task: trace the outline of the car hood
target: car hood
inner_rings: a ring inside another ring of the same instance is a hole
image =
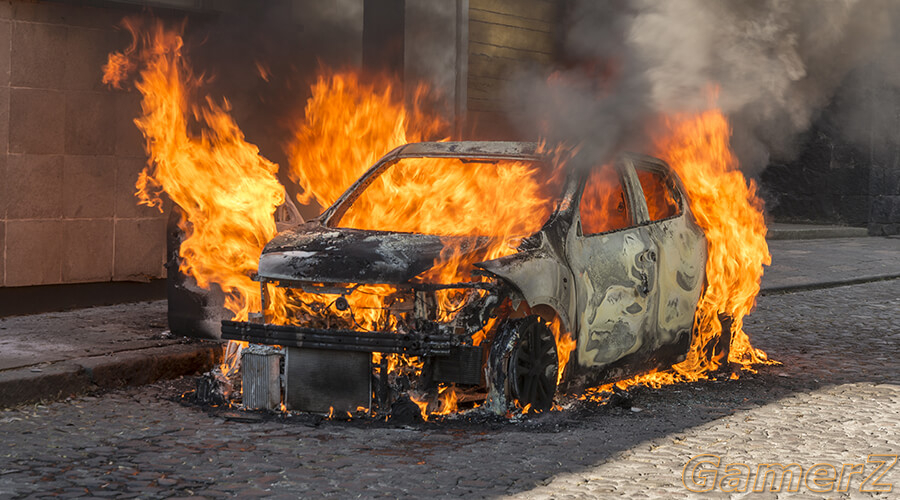
[[[459,248],[464,255],[486,250],[487,238],[453,237],[407,233],[401,233],[326,227],[317,222],[310,222],[280,233],[266,245],[260,258],[258,273],[262,278],[332,283],[402,284],[431,268],[443,249],[449,247]]]

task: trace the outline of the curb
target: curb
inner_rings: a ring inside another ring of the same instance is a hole
[[[869,237],[867,228],[832,226],[819,227],[813,226],[808,228],[770,228],[766,236],[766,240],[795,240],[818,239]]]
[[[222,343],[197,341],[187,344],[180,344],[121,352],[92,357],[69,360],[42,367],[37,372],[35,367],[27,367],[0,372],[0,409],[19,405],[60,399],[101,389],[148,384],[158,380],[177,377],[210,370],[221,361],[223,352]]]
[[[811,282],[793,285],[767,287],[763,286],[760,290],[759,296],[786,294],[790,293],[856,285],[875,282],[900,279],[900,274],[889,274],[885,275],[880,275],[832,281],[815,282]]]

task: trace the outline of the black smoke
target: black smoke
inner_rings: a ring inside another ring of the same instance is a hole
[[[600,162],[624,148],[639,149],[648,125],[661,114],[697,111],[709,107],[711,86],[719,88],[717,105],[727,114],[734,128],[733,145],[745,171],[755,175],[772,160],[789,161],[798,151],[799,138],[835,99],[842,99],[845,119],[841,121],[841,132],[848,141],[896,141],[890,126],[900,91],[900,45],[893,29],[900,17],[900,3],[884,0],[828,1],[806,0],[768,0],[748,2],[741,0],[646,0],[603,2],[578,0],[567,2],[554,76],[548,80],[546,71],[519,75],[509,90],[509,110],[526,135],[544,135],[554,139],[584,144]],[[878,127],[878,115],[884,115],[884,127]]]

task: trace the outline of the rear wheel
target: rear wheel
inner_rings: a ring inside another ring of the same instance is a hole
[[[495,411],[504,412],[516,401],[521,408],[528,406],[533,410],[545,411],[551,408],[557,387],[558,361],[555,341],[552,332],[545,326],[536,315],[523,318],[510,319],[503,324],[492,345],[488,361],[488,376],[490,404]]]

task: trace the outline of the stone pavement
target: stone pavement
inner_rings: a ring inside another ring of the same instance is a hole
[[[150,302],[98,307],[62,312],[48,313],[30,316],[17,316],[0,319],[0,350],[4,353],[0,360],[0,371],[105,354],[171,345],[179,342],[166,336],[166,301]]]
[[[633,402],[621,406],[569,403],[564,410],[511,422],[453,420],[403,428],[376,422],[347,422],[271,417],[252,424],[229,420],[227,410],[198,408],[178,401],[189,380],[164,382],[59,402],[0,410],[0,498],[86,497],[153,498],[297,497],[370,498],[472,497],[479,498],[721,498],[746,495],[723,493],[721,478],[728,463],[744,463],[756,474],[758,464],[795,463],[805,472],[796,494],[788,484],[751,498],[896,498],[896,493],[861,493],[860,489],[886,489],[881,484],[900,487],[900,467],[895,466],[880,479],[864,482],[878,464],[871,461],[873,454],[896,455],[900,447],[900,279],[761,297],[745,326],[755,344],[784,365],[765,367],[736,379],[632,390]],[[859,464],[866,474],[846,475],[850,485],[808,482],[808,470],[818,463],[830,464],[838,477],[844,464]],[[702,454],[720,457],[721,469],[704,466],[690,488],[714,487],[710,494],[691,493],[682,482],[682,473],[690,459]]]
[[[741,383],[734,384],[736,410],[703,425],[648,440],[621,453],[614,459],[574,473],[559,475],[546,485],[518,496],[529,498],[606,495],[613,491],[637,492],[641,496],[676,498],[728,498],[717,485],[710,493],[692,494],[682,483],[682,473],[687,462],[696,455],[709,454],[720,458],[719,481],[727,463],[751,464],[755,476],[759,463],[797,463],[806,471],[817,463],[829,463],[840,472],[843,464],[865,464],[865,476],[851,476],[851,486],[840,492],[841,486],[815,493],[804,482],[796,493],[789,494],[787,485],[779,497],[822,498],[895,498],[900,490],[900,464],[895,465],[886,475],[883,482],[893,485],[893,493],[863,494],[859,484],[878,465],[866,462],[872,454],[899,455],[900,447],[900,281],[896,280],[759,298],[757,309],[744,325],[756,345],[784,365],[760,369],[760,374],[771,374],[747,382],[774,394],[766,398]],[[775,498],[768,490],[752,497]],[[866,485],[863,489],[888,489]],[[705,489],[693,483],[694,490]]]

